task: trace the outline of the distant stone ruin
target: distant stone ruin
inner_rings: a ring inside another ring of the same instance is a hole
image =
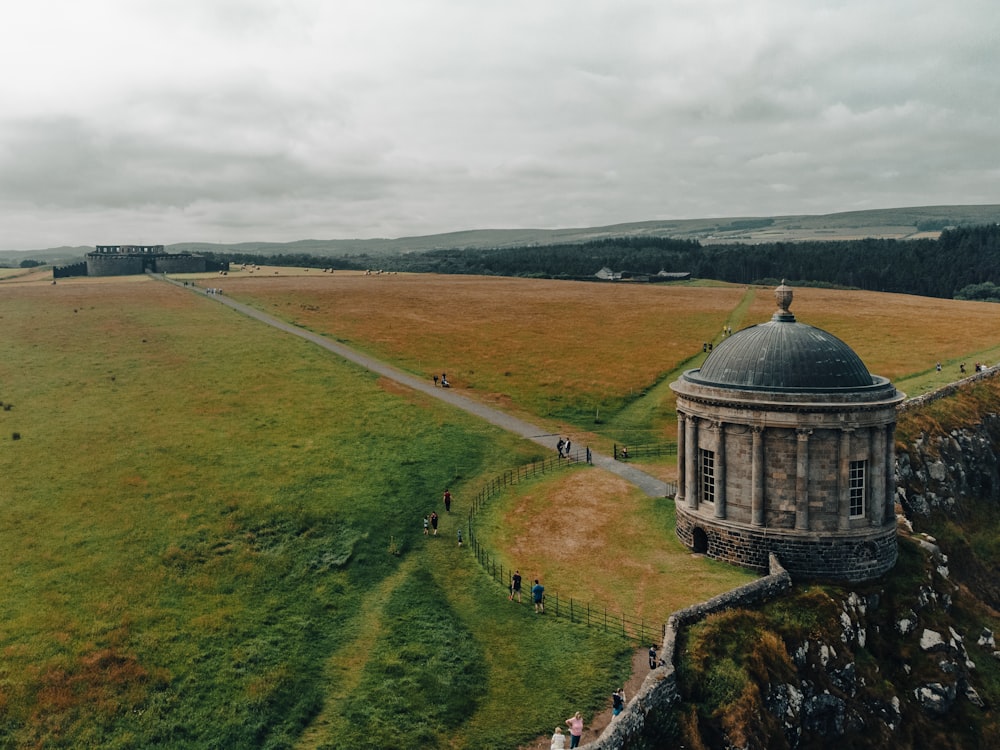
[[[190,253],[167,253],[163,245],[97,245],[94,251],[86,254],[87,261],[53,268],[53,279],[80,276],[102,277],[113,276],[140,275],[147,272],[164,273],[195,273],[228,270],[228,263],[218,263]]]

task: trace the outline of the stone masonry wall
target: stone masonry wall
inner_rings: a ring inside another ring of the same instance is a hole
[[[771,554],[769,575],[698,604],[678,611],[670,615],[666,624],[660,654],[664,664],[649,673],[638,691],[619,716],[615,717],[598,739],[581,747],[591,750],[628,750],[647,746],[646,737],[655,736],[655,726],[658,720],[657,716],[667,712],[679,699],[676,672],[676,642],[682,628],[697,622],[713,613],[733,608],[752,606],[776,597],[791,587],[791,577],[775,556]]]
[[[206,271],[206,262],[204,257],[188,255],[175,255],[166,257],[158,257],[155,261],[155,270],[159,273],[198,273]]]
[[[94,254],[88,254],[86,262],[87,266],[87,276],[103,276],[140,275],[144,272],[145,260],[142,256],[113,255],[101,256]]]
[[[769,555],[777,555],[787,569],[798,577],[826,580],[859,581],[878,577],[893,567],[897,558],[896,530],[895,521],[882,527],[854,530],[847,534],[791,532],[743,527],[689,514],[679,507],[676,518],[676,532],[680,541],[689,548],[695,548],[694,537],[696,527],[704,533],[708,543],[707,553],[709,557],[761,572],[768,571]]]

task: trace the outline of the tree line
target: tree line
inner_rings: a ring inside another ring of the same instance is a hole
[[[363,270],[367,268],[403,272],[583,279],[593,279],[602,267],[634,276],[654,276],[661,271],[690,273],[693,278],[709,278],[741,284],[772,283],[783,278],[796,285],[824,285],[947,298],[998,300],[1000,290],[1000,224],[945,229],[938,239],[876,239],[712,245],[703,245],[695,240],[627,236],[574,244],[539,245],[493,248],[442,249],[392,256],[317,257],[302,254],[273,256],[213,253],[207,255],[235,263],[256,263]]]

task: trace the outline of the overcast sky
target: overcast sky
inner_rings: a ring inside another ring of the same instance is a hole
[[[483,228],[592,226],[655,219],[777,215],[922,205],[1000,203],[1000,5],[990,0],[437,0],[35,0],[5,4],[0,31],[0,250],[72,245],[394,237]]]

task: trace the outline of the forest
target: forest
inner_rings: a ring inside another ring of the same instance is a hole
[[[796,285],[823,285],[936,297],[1000,301],[1000,224],[944,229],[938,239],[893,240],[875,239],[704,245],[695,240],[631,236],[580,243],[494,248],[439,249],[393,256],[318,257],[298,254],[273,256],[207,253],[217,260],[353,270],[375,269],[400,272],[487,275],[592,280],[603,267],[628,277],[654,276],[660,271],[689,273],[694,278],[708,278],[742,284],[772,283],[783,278]]]

